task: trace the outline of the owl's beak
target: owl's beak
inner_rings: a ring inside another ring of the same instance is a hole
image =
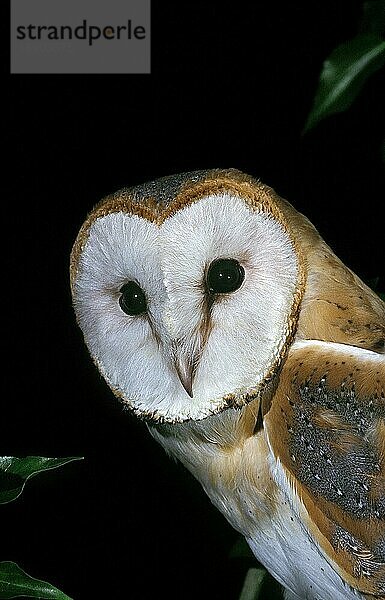
[[[173,360],[175,368],[179,378],[179,380],[190,397],[191,399],[193,396],[192,386],[193,382],[195,369],[194,368],[194,358],[182,351],[179,344],[174,344],[173,351]]]
[[[193,394],[192,388],[194,372],[194,367],[192,362],[184,357],[183,358],[178,355],[174,357],[174,365],[180,381],[187,394],[192,398]]]
[[[201,345],[199,336],[190,336],[190,338],[181,338],[174,340],[171,345],[171,355],[175,370],[182,385],[187,394],[193,399],[193,384],[201,354]]]

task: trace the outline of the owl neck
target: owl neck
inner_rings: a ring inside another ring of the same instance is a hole
[[[180,461],[201,484],[215,506],[220,510],[235,529],[246,536],[255,523],[269,523],[272,509],[272,499],[278,497],[279,490],[271,472],[270,453],[263,424],[259,427],[259,417],[260,401],[257,399],[240,409],[229,409],[220,414],[209,417],[201,421],[150,426],[149,430],[154,437],[165,449],[167,453]],[[246,481],[250,481],[257,497],[252,515],[244,515],[241,509],[242,503],[240,499],[244,491]]]
[[[264,436],[260,409],[262,405],[259,399],[255,399],[247,405],[241,408],[230,408],[220,413],[199,421],[189,421],[182,423],[170,424],[166,423],[162,424],[149,425],[148,428],[151,434],[164,448],[168,454],[181,461],[198,479],[202,479],[201,469],[209,466],[213,461],[217,461],[219,456],[228,456],[239,449],[247,440],[261,431]]]
[[[229,456],[243,447],[246,442],[258,435],[265,440],[265,433],[263,427],[263,419],[270,407],[279,379],[279,372],[263,386],[259,396],[241,408],[230,408],[201,420],[191,420],[180,423],[157,423],[148,425],[149,432],[163,447],[169,455],[179,460],[195,475],[199,478],[196,471],[209,464],[212,459],[224,456]]]

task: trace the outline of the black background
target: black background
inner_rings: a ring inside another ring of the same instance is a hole
[[[237,599],[244,574],[244,563],[228,557],[237,537],[188,473],[166,457],[141,424],[122,410],[92,365],[75,324],[69,292],[68,267],[70,248],[87,213],[102,196],[122,187],[180,171],[214,167],[235,167],[261,178],[307,215],[340,257],[366,281],[379,275],[383,266],[384,224],[379,210],[383,207],[385,186],[380,148],[383,137],[383,82],[381,72],[373,75],[352,107],[345,113],[331,117],[305,136],[300,135],[311,106],[322,62],[335,46],[358,33],[361,3],[326,1],[316,3],[249,3],[197,2],[175,3],[153,2],[152,27],[152,75],[107,76],[11,76],[10,137],[4,151],[11,157],[12,187],[3,201],[4,302],[2,335],[4,392],[1,411],[0,442],[1,455],[85,456],[85,460],[32,479],[17,502],[1,507],[1,560],[16,560],[27,572],[56,584],[73,598],[154,598],[166,592],[167,598]]]

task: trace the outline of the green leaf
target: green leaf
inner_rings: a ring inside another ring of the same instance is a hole
[[[344,111],[351,105],[369,76],[385,64],[385,42],[378,34],[359,34],[356,38],[344,43],[335,49],[324,63],[312,109],[309,115],[304,129],[304,133],[310,130],[320,121],[331,114]]]
[[[71,600],[71,598],[50,584],[46,582],[33,578],[26,574],[16,563],[9,561],[0,562],[0,599],[8,599],[22,596],[26,596],[30,598],[35,598],[59,600]]]
[[[22,492],[27,479],[36,474],[43,471],[53,469],[63,465],[69,462],[82,459],[82,457],[50,458],[45,457],[31,456],[21,458],[4,456],[0,458],[0,503],[7,503],[16,499]]]
[[[257,568],[250,568],[247,572],[243,585],[239,600],[256,600],[259,598],[262,587],[263,581],[266,575],[266,570]]]

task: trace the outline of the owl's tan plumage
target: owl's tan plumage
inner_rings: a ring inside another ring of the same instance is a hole
[[[385,596],[385,353],[385,304],[333,254],[310,222],[267,186],[236,170],[216,170],[174,176],[122,191],[106,198],[91,212],[80,232],[71,254],[71,282],[76,313],[92,356],[111,387],[138,415],[147,420],[150,431],[166,450],[184,463],[200,481],[209,496],[234,527],[244,534],[255,554],[287,589],[287,597],[332,600],[361,597],[378,598]],[[208,267],[219,258],[239,262],[246,276],[233,293],[209,294],[207,285]],[[146,294],[146,310],[138,317],[124,315],[117,305],[124,281],[135,281]],[[240,232],[228,225],[229,218],[238,219]],[[142,261],[138,234],[143,243],[145,257]],[[139,359],[132,372],[126,364]]]
[[[374,358],[368,353],[357,353],[341,345],[327,345],[314,342],[290,351],[280,378],[280,384],[265,422],[267,436],[275,457],[280,460],[291,484],[295,487],[308,513],[308,524],[324,550],[343,572],[344,578],[354,587],[369,594],[385,594],[385,516],[384,512],[385,492],[385,399],[384,395],[385,363],[378,357]]]

